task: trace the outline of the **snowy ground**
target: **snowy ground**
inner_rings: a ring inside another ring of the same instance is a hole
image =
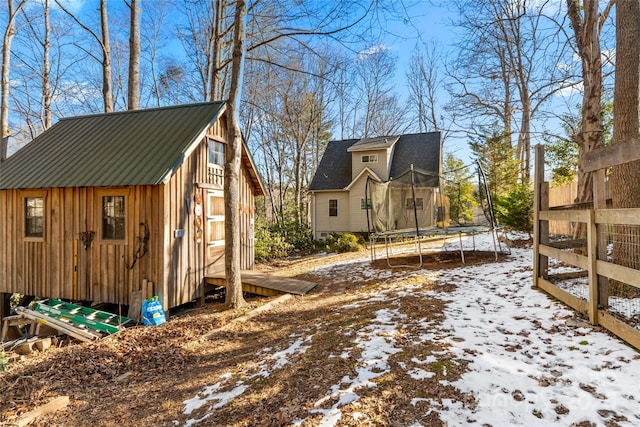
[[[398,272],[374,270],[365,258],[315,269],[314,274],[348,278],[352,281],[367,281],[374,277],[394,284],[381,289],[364,288],[353,296],[352,302],[336,309],[347,311],[385,301],[386,308],[377,309],[364,325],[345,327],[342,333],[352,344],[327,357],[346,358],[357,355],[355,374],[347,375],[323,391],[324,397],[314,402],[307,418],[301,417],[292,424],[329,426],[368,423],[364,415],[356,410],[363,391],[377,387],[377,380],[389,372],[392,364],[400,366],[405,375],[416,381],[438,380],[442,387],[453,387],[464,394],[471,394],[476,401],[414,397],[410,400],[417,413],[423,415],[436,412],[441,420],[451,426],[607,425],[640,426],[640,354],[617,339],[591,328],[558,302],[531,288],[531,249],[513,249],[507,261],[440,271],[415,270]],[[251,388],[252,379],[270,377],[312,347],[323,325],[291,335],[286,346],[265,349],[256,355],[256,362],[242,371],[227,372],[184,403],[184,414],[200,413],[184,425],[206,425],[206,420],[213,411],[219,411]],[[410,312],[402,311],[400,302],[408,298],[433,298],[446,300],[445,317],[437,320],[414,318]],[[404,350],[436,341],[445,345],[447,351],[420,354],[400,363],[395,358]],[[447,364],[438,364],[439,356],[446,352],[454,364],[466,364],[466,371],[452,382],[447,377]],[[455,290],[445,293],[422,286],[425,280],[442,285],[455,285]],[[423,417],[417,417],[412,426],[422,426]],[[476,245],[481,247],[482,241],[476,236]]]

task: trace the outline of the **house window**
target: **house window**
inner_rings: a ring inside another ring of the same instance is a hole
[[[423,198],[415,198],[415,209],[418,210],[423,210]],[[406,202],[405,205],[406,209],[413,210],[414,207],[412,198],[406,198]]]
[[[330,199],[329,202],[329,216],[338,216],[338,201],[335,199]]]
[[[361,208],[362,210],[367,209],[372,209],[372,203],[371,199],[363,198],[361,198]]]
[[[125,236],[125,196],[104,196],[102,199],[102,239],[109,240],[124,240]]]
[[[25,200],[25,237],[40,238],[44,237],[44,197],[27,197]]]
[[[225,147],[223,143],[215,141],[210,140],[208,143],[208,163],[217,165],[224,166],[225,156]]]
[[[373,154],[375,155],[362,155],[362,163],[376,163],[378,162],[378,158],[377,154]]]

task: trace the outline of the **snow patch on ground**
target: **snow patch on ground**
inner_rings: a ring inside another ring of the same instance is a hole
[[[378,311],[371,324],[357,332],[356,345],[361,351],[361,357],[357,360],[356,378],[352,379],[348,377],[343,378],[339,384],[335,384],[331,387],[331,391],[323,398],[315,402],[314,406],[319,408],[311,412],[324,415],[318,425],[324,427],[335,426],[342,416],[341,407],[356,401],[361,397],[356,393],[360,389],[377,387],[373,380],[389,372],[388,358],[392,355],[403,350],[395,346],[396,342],[394,336],[398,330],[398,321],[405,317],[396,309],[384,309]],[[321,408],[325,403],[337,399],[329,408]]]
[[[344,275],[354,281],[376,278],[381,281],[393,281],[393,287],[360,291],[352,304],[342,306],[340,310],[349,310],[376,302],[388,301],[388,308],[379,310],[369,324],[359,330],[342,330],[343,335],[352,337],[355,349],[360,350],[355,378],[345,377],[331,387],[323,398],[317,400],[311,414],[322,414],[321,426],[335,426],[343,416],[343,408],[350,404],[358,405],[358,390],[377,386],[375,380],[389,371],[389,360],[403,349],[395,338],[401,330],[417,326],[414,341],[405,345],[410,346],[438,339],[450,346],[444,354],[468,361],[467,370],[458,380],[440,380],[441,385],[449,385],[475,397],[475,406],[447,399],[440,401],[413,397],[410,404],[425,409],[425,416],[436,410],[443,422],[453,425],[481,426],[486,425],[569,425],[586,421],[601,425],[616,423],[621,426],[640,426],[640,374],[638,353],[615,338],[586,326],[577,328],[573,312],[532,287],[532,251],[528,249],[513,249],[507,261],[440,271],[415,270],[411,272],[383,271],[371,268],[368,259],[347,260],[328,267],[318,267],[315,274],[330,276]],[[229,373],[217,383],[206,388],[195,397],[184,402],[186,415],[211,402],[216,402],[201,419],[187,421],[188,427],[207,418],[214,409],[223,406],[246,390],[248,386]],[[310,348],[312,335],[297,336],[287,349],[265,349],[253,370],[239,374],[243,378],[266,376],[290,362],[292,356]],[[398,310],[395,299],[418,297],[440,298],[446,305],[444,322],[412,319]],[[432,378],[436,374],[428,369],[438,358],[438,352],[421,358],[411,358],[412,365],[398,364],[407,374],[417,380]],[[457,285],[451,294],[425,290],[415,283],[415,278]],[[476,247],[492,243],[490,235],[474,237]],[[347,351],[333,357],[349,358],[351,354]],[[353,418],[365,416],[357,411],[349,414]],[[467,237],[463,242],[466,247],[472,244]],[[297,420],[294,425],[302,424],[306,420]],[[413,426],[423,425],[416,421]]]
[[[213,401],[218,402],[208,408],[206,415],[199,419],[191,419],[186,422],[184,426],[191,426],[199,423],[209,417],[211,411],[219,408],[225,406],[228,402],[244,393],[249,387],[244,381],[239,380],[230,388],[229,384],[234,375],[231,373],[225,373],[219,382],[207,387],[196,396],[183,402],[185,406],[183,413],[187,415]],[[274,371],[280,369],[285,366],[293,355],[305,353],[310,347],[309,343],[312,341],[312,335],[299,337],[287,348],[279,351],[269,348],[267,353],[265,348],[258,356],[264,357],[251,369],[240,373],[240,376],[248,379],[252,379],[258,377],[267,377]]]

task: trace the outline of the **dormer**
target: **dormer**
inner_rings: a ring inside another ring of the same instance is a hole
[[[364,138],[360,140],[348,148],[352,158],[352,181],[367,167],[383,180],[387,180],[389,175],[394,144],[399,140],[400,136],[385,136],[387,137]]]

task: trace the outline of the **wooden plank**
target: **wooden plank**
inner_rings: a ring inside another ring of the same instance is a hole
[[[640,208],[616,209],[607,209],[601,208],[597,210],[595,220],[597,224],[611,224],[634,225],[640,225]]]
[[[587,246],[587,239],[570,239],[568,240],[563,240],[555,241],[547,243],[547,246],[552,247],[558,249],[573,249],[585,247]]]
[[[69,396],[60,396],[53,399],[46,404],[36,408],[22,415],[15,421],[11,424],[18,427],[22,427],[26,426],[35,420],[39,417],[47,414],[53,412],[63,409],[67,407],[69,403]]]
[[[91,342],[99,337],[83,329],[78,328],[68,323],[50,317],[45,314],[36,312],[32,310],[28,310],[18,306],[18,312],[27,318],[32,319],[73,337],[84,342]]]
[[[561,301],[577,311],[584,314],[588,312],[588,306],[586,301],[571,294],[558,287],[553,284],[542,278],[538,278],[538,287],[555,298]]]
[[[567,264],[584,269],[588,269],[588,259],[586,256],[577,254],[571,252],[567,252],[541,244],[539,247],[540,254],[557,259]]]
[[[588,215],[589,210],[546,210],[539,212],[539,218],[542,220],[564,221],[571,222],[587,222],[589,218]]]
[[[584,164],[582,165],[584,172],[591,172],[626,163],[640,160],[640,141],[637,136],[632,139],[607,146],[597,148],[586,154]]]
[[[593,173],[592,186],[592,195],[594,203],[594,208],[596,211],[606,209],[606,178],[604,169],[599,169]],[[597,241],[601,243],[597,245],[597,251],[592,254],[600,260],[607,260],[607,245],[606,243],[608,238],[607,234],[606,225],[597,224],[597,214],[594,220],[596,225]],[[598,276],[597,280],[598,294],[598,304],[603,307],[608,307],[609,283],[608,279],[603,276]]]
[[[598,325],[598,279],[596,261],[597,263],[596,255],[598,238],[596,225],[595,222],[595,214],[593,210],[589,210],[589,221],[587,224],[587,239],[588,243],[587,247],[589,276],[588,280],[589,286],[589,297],[588,312],[589,320],[592,325]]]
[[[245,284],[251,286],[256,286],[281,292],[301,295],[305,294],[317,286],[315,283],[291,278],[272,275],[243,270],[241,273],[241,278],[243,285],[243,290]],[[205,281],[220,286],[225,286],[225,276],[224,272],[220,272],[206,276]]]
[[[9,293],[4,292],[0,293],[0,323],[5,318],[10,316],[11,311],[10,310],[10,298],[12,294],[10,293]]]
[[[140,290],[136,291],[132,291],[129,297],[129,309],[126,317],[140,321],[141,319],[141,309],[142,305],[143,297],[142,295],[143,291]]]
[[[627,267],[600,260],[597,260],[596,264],[597,272],[598,274],[627,284],[635,287],[640,288],[640,271]]]
[[[542,232],[541,226],[542,222],[540,218],[541,209],[541,205],[540,201],[541,197],[542,185],[544,181],[544,146],[538,143],[535,147],[534,191],[534,204],[533,221],[534,225],[533,260],[533,285],[535,288],[541,275],[548,275],[548,258],[544,258],[540,253],[539,248]]]
[[[588,277],[588,271],[574,271],[570,272],[560,273],[550,275],[548,280],[552,282],[559,281],[576,279],[581,278]]]
[[[599,320],[599,324],[607,329],[630,345],[640,350],[640,332],[634,328],[611,315],[606,310],[600,310],[598,316]]]

